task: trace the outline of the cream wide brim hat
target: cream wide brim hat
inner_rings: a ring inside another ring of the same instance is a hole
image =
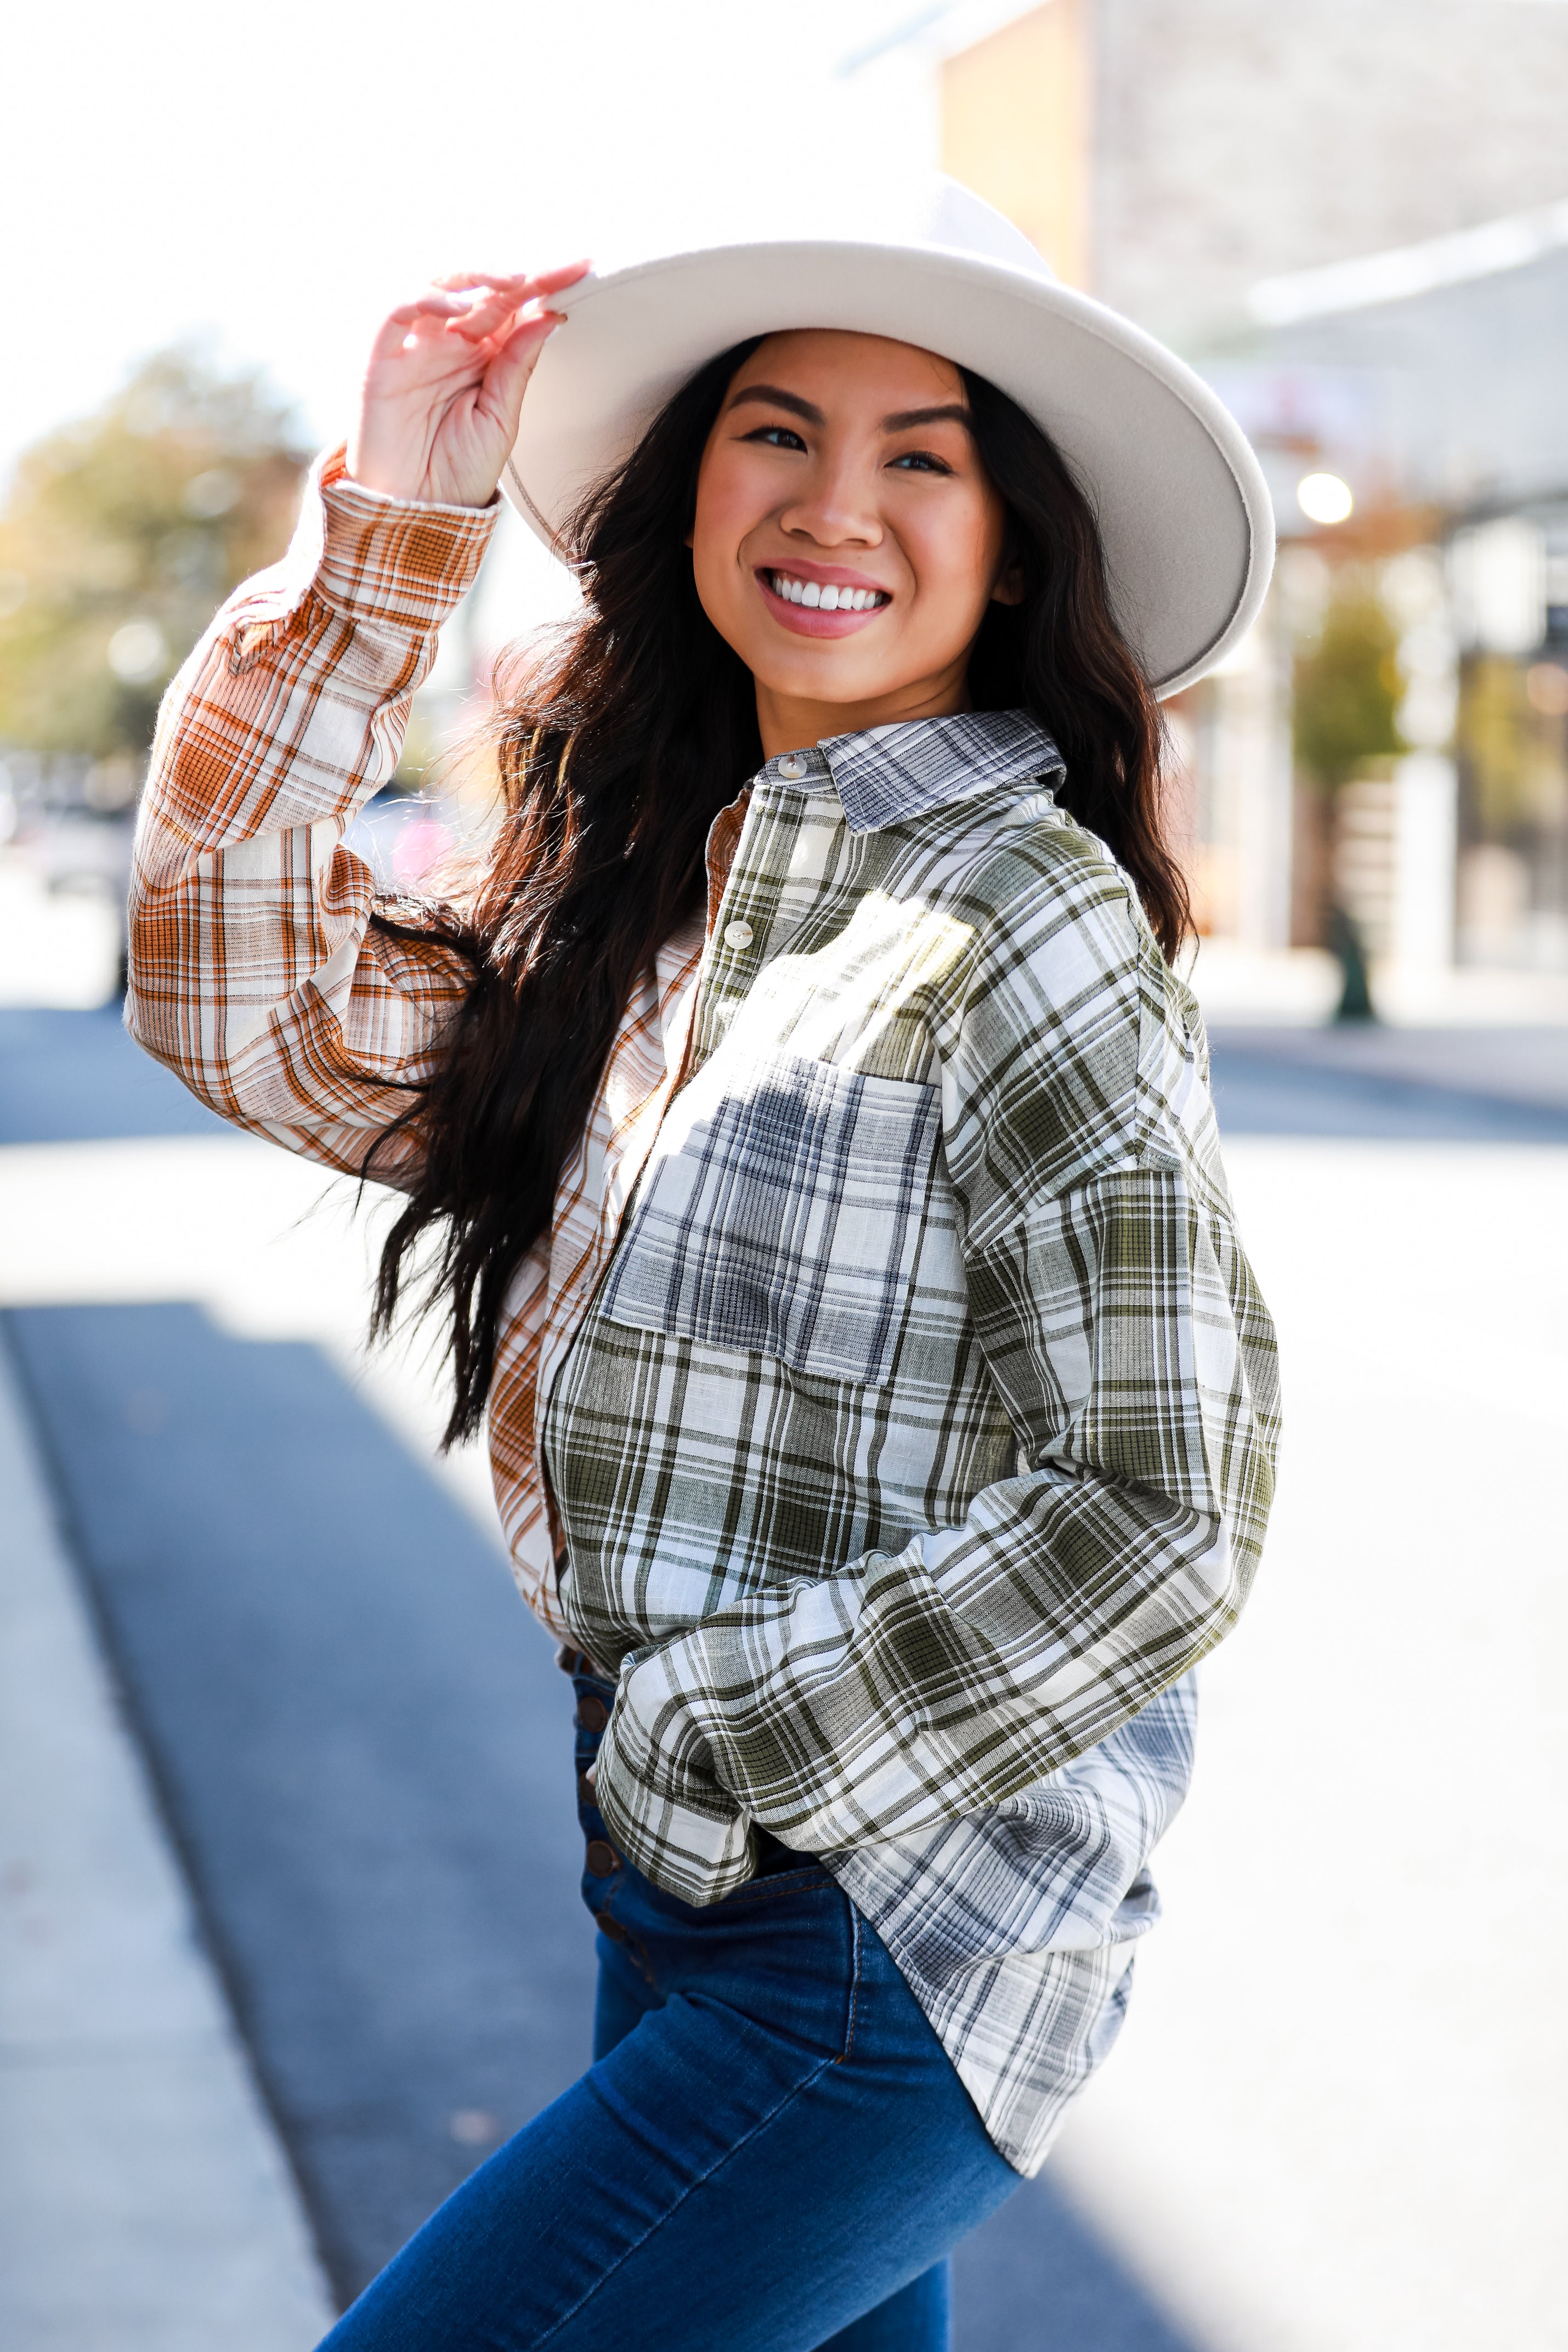
[[[584,494],[624,459],[662,405],[708,360],[747,337],[793,329],[835,329],[875,334],[925,348],[990,380],[1046,431],[1067,460],[1098,515],[1115,617],[1156,691],[1168,696],[1203,677],[1245,634],[1262,605],[1274,558],[1273,514],[1262,471],[1241,430],[1212,391],[1176,355],[1117,313],[1058,282],[1021,231],[966,188],[939,180],[908,237],[748,242],[670,255],[580,282],[552,300],[568,322],[549,338],[525,397],[519,435],[501,479],[504,492],[552,551],[570,561],[570,521]]]

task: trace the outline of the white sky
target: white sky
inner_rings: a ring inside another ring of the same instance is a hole
[[[0,471],[41,431],[100,402],[139,356],[193,330],[210,329],[224,357],[264,362],[317,442],[346,429],[363,349],[383,310],[439,269],[520,266],[592,254],[602,265],[743,229],[825,224],[847,206],[895,198],[900,174],[935,160],[929,77],[917,46],[846,78],[843,59],[928,12],[909,0],[448,0],[437,9],[395,0],[280,0],[260,9],[215,6],[214,0],[62,1],[13,16],[6,35],[6,101],[0,138],[0,213],[9,231],[11,299],[0,333]]]

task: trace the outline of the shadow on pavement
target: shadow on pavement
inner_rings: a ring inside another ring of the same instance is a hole
[[[1568,1142],[1568,1030],[1402,1030],[1372,1025],[1301,1030],[1218,1028],[1211,1032],[1211,1069],[1217,1112],[1223,1135],[1260,1134],[1430,1141]]]
[[[1223,1132],[1424,1140],[1568,1141],[1568,1029],[1421,1031],[1372,1026],[1310,1029],[1219,1027],[1211,1032],[1213,1084]],[[125,1035],[118,1005],[89,1012],[0,1008],[0,1145],[232,1132]]]
[[[517,1599],[500,1559],[312,1347],[231,1339],[187,1304],[16,1308],[5,1318],[93,1598],[239,2018],[302,2183],[335,2285],[346,2300],[485,2152],[572,2081],[589,2053],[592,1958],[570,1779],[570,1687]],[[1047,2179],[1028,2186],[959,2252],[957,2340],[966,2352],[1005,2342],[1023,2352],[1192,2352]]]
[[[0,1145],[117,1139],[147,1136],[225,1133],[231,1131],[169,1072],[136,1046],[124,1032],[119,1004],[90,1011],[0,1007]]]
[[[336,2286],[355,2292],[486,2150],[570,2083],[585,2060],[591,2024],[591,1932],[578,1895],[580,1853],[572,1794],[570,1692],[494,1550],[312,1347],[229,1339],[191,1306],[162,1305],[13,1309],[6,1320],[94,1601],[246,2034],[299,2174]]]

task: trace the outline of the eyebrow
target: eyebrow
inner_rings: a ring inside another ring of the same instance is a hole
[[[973,416],[968,407],[961,403],[928,406],[893,414],[883,419],[883,430],[890,432],[897,432],[943,421],[954,421],[971,430],[973,425]]]
[[[732,410],[748,402],[779,406],[819,427],[826,423],[825,414],[816,405],[778,386],[754,383],[739,392],[729,404]],[[956,422],[972,431],[974,416],[967,406],[961,404],[943,404],[894,413],[881,419],[883,432],[898,432],[940,422]]]

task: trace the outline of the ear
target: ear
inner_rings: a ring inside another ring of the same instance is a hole
[[[1014,561],[1004,564],[993,587],[990,600],[1005,605],[1015,606],[1021,603],[1025,591],[1024,573],[1021,562]]]

